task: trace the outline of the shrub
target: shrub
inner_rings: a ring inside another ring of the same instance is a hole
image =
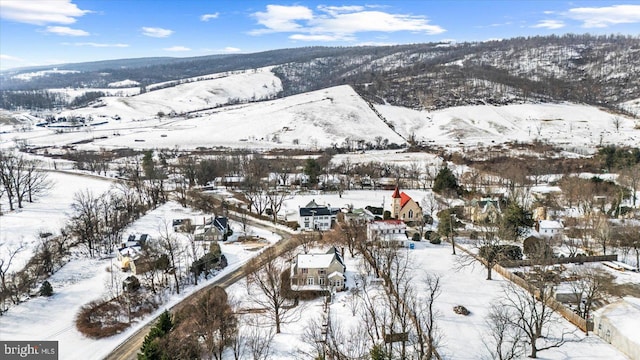
[[[119,305],[115,302],[93,301],[81,307],[75,321],[78,331],[89,338],[98,339],[111,336],[121,332],[130,325],[118,320],[122,311]]]
[[[441,239],[440,234],[431,230],[427,230],[425,233],[425,239],[426,239],[432,244],[439,244],[441,243]]]
[[[415,241],[420,241],[421,239],[420,233],[418,232],[417,232],[412,235],[412,240]]]
[[[51,285],[48,281],[45,280],[42,284],[39,291],[39,295],[49,297],[53,295],[53,289]]]
[[[140,289],[140,283],[137,277],[133,275],[132,275],[128,277],[123,281],[123,290],[127,292],[134,292]]]
[[[494,245],[490,246],[483,246],[480,248],[479,255],[482,257],[491,261],[496,259],[501,260],[503,259],[508,260],[522,260],[522,251],[520,247],[515,245]]]
[[[547,259],[553,257],[553,252],[552,248],[548,245],[544,239],[540,239],[532,236],[524,240],[523,245],[523,251],[527,258],[532,259]]]

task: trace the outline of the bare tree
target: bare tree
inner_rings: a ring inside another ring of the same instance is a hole
[[[617,133],[618,132],[619,132],[622,121],[620,117],[617,116],[613,118],[613,125]]]
[[[267,261],[264,266],[260,267],[257,260],[253,259],[247,266],[247,279],[246,284],[249,296],[256,304],[265,308],[271,319],[275,325],[276,333],[281,333],[281,324],[285,324],[293,321],[297,314],[295,307],[291,305],[289,300],[285,297],[283,289],[283,279],[282,275],[284,271],[288,271],[288,267],[279,259],[267,255],[271,260]],[[257,287],[258,291],[256,292],[254,287]]]
[[[186,308],[183,315],[185,320],[178,325],[181,328],[185,329],[185,333],[198,335],[202,355],[207,358],[212,357],[217,360],[222,360],[225,349],[232,346],[238,330],[238,325],[236,315],[233,311],[228,301],[227,292],[222,288],[217,286],[212,288],[198,298],[194,304]]]
[[[160,246],[169,258],[169,272],[173,274],[175,285],[176,293],[180,295],[180,287],[179,274],[180,268],[178,265],[179,260],[183,254],[184,250],[182,246],[176,237],[170,233],[171,226],[165,222],[161,231],[160,240],[159,238]]]
[[[520,359],[524,354],[525,350],[524,345],[522,340],[523,336],[522,330],[518,327],[513,325],[510,317],[510,313],[507,308],[494,304],[491,307],[486,323],[489,329],[488,338],[483,340],[485,347],[489,354],[489,359],[504,360],[511,360]]]
[[[74,193],[74,199],[71,207],[74,212],[70,220],[69,227],[71,231],[87,248],[91,257],[93,257],[95,252],[99,246],[102,238],[103,230],[103,219],[100,213],[100,197],[87,190]]]
[[[254,209],[256,214],[261,215],[265,212],[269,205],[269,199],[267,195],[267,192],[263,185],[259,183],[251,183],[246,185],[244,193],[249,203],[248,210]]]
[[[271,357],[273,340],[275,334],[272,327],[266,325],[261,323],[257,315],[248,318],[241,331],[238,332],[238,336],[233,345],[234,357],[236,360],[248,358],[255,360],[266,360]]]
[[[527,289],[523,289],[512,283],[508,283],[504,288],[504,295],[502,299],[501,304],[509,321],[508,325],[517,328],[523,335],[523,339],[530,347],[529,357],[533,358],[537,358],[538,352],[545,350],[562,346],[565,342],[565,331],[559,338],[551,336],[550,329],[552,324],[557,320],[553,317],[554,309],[549,305],[553,296],[553,285],[539,279],[538,280],[530,279],[535,285],[530,282]]]
[[[284,202],[287,198],[289,194],[285,191],[275,190],[277,189],[272,189],[267,192],[267,198],[273,221],[275,223],[278,221],[277,216]]]
[[[595,231],[593,235],[595,239],[602,249],[602,254],[605,255],[607,254],[607,250],[609,246],[613,241],[612,236],[612,232],[611,227],[608,220],[604,215],[600,214],[597,218],[597,222],[595,224]]]
[[[636,164],[622,170],[619,179],[620,183],[625,186],[631,189],[631,194],[634,208],[636,207],[637,197],[637,192],[640,187],[640,164]]]
[[[15,205],[17,188],[16,190],[14,178],[15,179],[17,175],[18,159],[11,153],[7,151],[0,151],[0,184],[3,188],[8,200],[9,204],[9,210],[13,211]]]
[[[427,274],[423,282],[425,289],[421,292],[419,297],[413,296],[409,296],[406,300],[408,310],[415,321],[416,338],[415,342],[415,346],[420,359],[431,359],[438,356],[436,350],[441,337],[436,321],[439,315],[434,306],[437,299],[441,294],[442,290],[441,280],[439,276]]]
[[[0,314],[4,312],[5,308],[5,301],[12,298],[12,290],[10,285],[8,276],[10,273],[11,264],[16,256],[25,249],[25,244],[21,242],[21,243],[10,245],[4,243],[0,243]]]
[[[640,226],[626,224],[618,228],[619,244],[620,247],[628,251],[632,251],[635,255],[636,269],[640,273],[640,237],[637,235],[640,234]]]
[[[568,274],[574,280],[569,283],[575,297],[576,309],[577,314],[585,319],[589,319],[591,311],[595,307],[595,302],[605,295],[607,286],[613,282],[613,276],[601,270],[586,265],[578,268]]]
[[[496,226],[486,223],[478,224],[479,232],[479,236],[474,245],[478,252],[477,256],[465,253],[464,255],[457,258],[457,267],[460,268],[468,266],[472,266],[479,262],[485,267],[487,275],[486,280],[492,280],[492,271],[494,266],[507,258],[506,254],[507,248],[500,245],[501,241],[497,235],[499,231]]]

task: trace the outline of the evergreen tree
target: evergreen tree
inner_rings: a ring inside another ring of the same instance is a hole
[[[162,355],[164,352],[158,341],[165,336],[174,326],[169,313],[166,309],[160,316],[155,325],[145,337],[140,352],[137,356],[138,360],[162,360],[167,357]]]
[[[384,345],[380,344],[376,344],[371,348],[370,352],[370,356],[371,360],[385,360],[389,358],[389,357],[385,348]]]
[[[447,166],[441,168],[434,180],[433,189],[434,192],[441,194],[451,191],[459,195],[461,193],[459,183],[458,185],[457,179],[453,173]]]
[[[153,152],[152,150],[148,150],[144,152],[144,155],[142,161],[142,166],[146,179],[150,179],[155,177],[155,167],[153,157]]]
[[[308,176],[309,176],[309,181],[311,185],[314,185],[318,183],[318,177],[321,173],[322,169],[319,163],[314,159],[310,158],[306,160],[306,161],[304,169],[304,173]]]
[[[49,297],[53,295],[53,289],[51,285],[48,281],[45,280],[41,286],[39,292],[40,296],[44,296]]]
[[[534,221],[532,217],[532,213],[526,210],[521,206],[515,202],[511,201],[508,205],[503,214],[501,225],[501,237],[505,240],[513,240],[517,241],[519,237],[520,237],[527,233],[529,228],[534,225]]]

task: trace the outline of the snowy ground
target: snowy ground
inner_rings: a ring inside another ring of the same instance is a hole
[[[112,259],[89,259],[76,257],[50,279],[55,292],[52,298],[34,298],[16,307],[0,318],[0,339],[55,340],[60,342],[61,359],[98,359],[103,357],[138,327],[142,326],[142,321],[120,335],[101,340],[90,340],[78,333],[73,324],[75,316],[81,306],[89,301],[103,297],[111,279],[111,274],[105,270],[111,266]],[[423,242],[417,243],[416,250],[407,250],[414,262],[416,282],[426,273],[442,275],[443,291],[437,302],[443,336],[440,352],[447,359],[478,359],[484,354],[483,338],[487,330],[484,320],[490,304],[500,296],[504,280],[495,274],[496,281],[487,282],[481,268],[454,271],[455,264],[448,245],[435,246]],[[352,190],[344,193],[341,198],[338,194],[321,195],[313,193],[299,195],[285,202],[284,210],[291,220],[297,219],[297,209],[312,200],[336,207],[348,206],[361,207],[368,205],[389,207],[391,191],[366,191]],[[571,342],[558,349],[542,352],[540,359],[626,359],[621,354],[595,336],[585,338],[566,321],[560,320],[557,331],[563,328],[574,330],[580,342]],[[302,359],[298,349],[308,346],[302,343],[301,336],[309,319],[320,314],[320,302],[308,302],[299,322],[283,325],[283,333],[273,338],[274,359]],[[125,233],[147,233],[157,238],[172,219],[188,217],[197,220],[209,215],[190,211],[172,202],[158,208],[134,223]],[[230,262],[226,272],[240,265],[257,253],[232,242],[222,243],[222,251]],[[347,306],[347,292],[337,295],[331,309],[332,315],[346,326],[353,326],[356,321]],[[43,203],[44,209],[27,217],[40,220],[41,226],[58,228],[62,217],[54,217],[54,213],[64,212],[54,206]],[[79,187],[86,182],[98,181],[94,186],[108,188],[108,182],[70,175],[56,174],[58,182]],[[346,256],[348,285],[352,285],[358,260]],[[228,290],[234,298],[246,299],[244,283],[240,282]],[[250,227],[249,232],[273,242],[277,240],[271,231]],[[167,296],[167,308],[196,288],[191,286],[184,289],[180,296]],[[467,318],[452,312],[454,305],[464,305],[473,313]],[[18,228],[20,224],[5,215],[0,219],[3,223],[2,234],[7,235],[5,224]],[[429,191],[407,190],[408,194],[418,201]],[[236,236],[240,231],[240,224],[232,223]],[[21,213],[8,215],[26,214],[28,208]],[[62,189],[55,196],[62,194]]]
[[[142,320],[123,333],[106,339],[94,340],[85,337],[75,329],[74,319],[81,306],[93,300],[106,297],[109,286],[112,280],[112,273],[107,271],[113,264],[115,281],[117,282],[128,275],[117,270],[116,259],[89,259],[76,256],[50,279],[55,294],[51,298],[37,297],[10,309],[7,313],[0,317],[0,340],[47,340],[59,342],[60,359],[99,359],[105,356],[129,335],[144,324]],[[151,212],[130,226],[126,233],[146,233],[157,239],[164,230],[164,224],[174,218],[193,217],[201,217],[205,214],[188,211],[176,203],[170,202]],[[232,241],[241,231],[241,224],[231,223],[236,234],[229,242],[221,243],[221,251],[227,258],[229,265],[216,278],[240,266],[260,251],[250,251],[242,245]],[[155,315],[178,302],[185,296],[215,280],[211,277],[206,281],[202,282],[196,287],[191,285],[183,288],[180,295],[167,295],[165,305],[158,310]],[[249,226],[247,233],[264,238],[272,243],[278,240],[278,236],[269,231]]]
[[[38,235],[42,232],[50,232],[55,236],[60,234],[60,230],[73,213],[71,206],[75,194],[79,191],[89,190],[97,195],[107,190],[113,183],[107,179],[103,180],[89,177],[78,176],[53,172],[49,172],[48,177],[52,184],[52,188],[46,195],[32,203],[25,203],[24,208],[8,213],[8,202],[4,196],[0,205],[6,213],[0,217],[0,256],[4,257],[9,250],[14,249],[20,244],[24,244],[24,250],[17,255],[11,265],[11,269],[21,269],[32,255],[35,248],[39,243],[40,239]]]
[[[273,98],[282,88],[280,81],[267,67],[253,71],[213,74],[186,81],[182,84],[133,96],[109,96],[102,99],[104,106],[75,109],[58,115],[91,116],[98,125],[61,133],[60,129],[34,127],[40,120],[19,113],[16,118],[31,119],[18,125],[0,124],[0,145],[20,139],[33,146],[63,146],[82,140],[91,141],[76,147],[91,150],[127,147],[143,149],[168,148],[193,149],[197,147],[223,147],[256,149],[295,148],[313,149],[356,144],[360,141],[376,144],[380,140],[404,145],[410,137],[433,146],[446,146],[450,151],[515,141],[521,142],[544,141],[578,153],[592,153],[597,146],[607,144],[636,146],[640,140],[640,129],[637,120],[604,111],[595,107],[568,103],[550,104],[525,104],[501,106],[463,106],[434,111],[420,111],[389,105],[375,105],[376,110],[384,116],[384,122],[351,87],[344,85],[268,101],[253,102],[262,99]],[[188,116],[158,117],[159,112],[166,114],[188,114]],[[239,105],[217,107],[238,101]],[[72,97],[74,89],[64,89]]]
[[[486,281],[484,269],[480,267],[455,270],[457,264],[448,244],[435,245],[423,242],[417,243],[415,250],[406,250],[413,263],[415,283],[419,288],[426,273],[441,276],[442,292],[435,304],[438,315],[438,324],[443,337],[438,352],[446,359],[479,359],[487,355],[483,341],[487,338],[488,326],[485,321],[490,305],[500,298],[506,280],[494,273],[494,280]],[[587,337],[571,324],[560,317],[556,317],[557,322],[553,326],[553,334],[559,334],[564,331],[571,331],[570,341],[560,348],[548,350],[539,353],[539,359],[600,359],[604,360],[627,359],[624,355],[598,337],[592,335]],[[305,344],[301,337],[309,320],[320,316],[322,311],[321,299],[302,303],[301,319],[295,323],[283,325],[281,334],[276,335],[273,342],[273,359],[305,359],[300,350],[310,350],[309,344]],[[348,292],[342,292],[337,294],[331,306],[332,318],[345,327],[354,326],[359,321],[358,316],[353,317],[348,305]],[[358,267],[358,258],[354,259],[345,254],[347,269],[347,286],[353,286],[354,282],[353,278]],[[238,299],[247,299],[246,286],[239,282],[228,289],[232,297]],[[463,305],[472,313],[465,317],[454,313],[452,309],[457,305]]]

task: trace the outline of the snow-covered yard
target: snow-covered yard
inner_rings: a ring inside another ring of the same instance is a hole
[[[450,245],[432,245],[425,242],[415,243],[415,250],[403,250],[411,259],[414,281],[418,288],[423,287],[422,282],[427,274],[441,276],[442,292],[434,304],[438,314],[437,323],[443,338],[437,351],[446,359],[473,359],[490,358],[483,342],[488,338],[489,328],[486,320],[490,305],[497,302],[503,293],[506,280],[495,273],[493,281],[485,281],[484,267],[467,267],[457,271],[456,257],[451,254]],[[595,335],[585,336],[574,326],[559,316],[555,316],[555,321],[552,326],[552,334],[559,335],[563,332],[570,332],[569,339],[562,347],[543,351],[539,355],[539,359],[627,359],[627,357]],[[304,359],[313,346],[303,341],[302,336],[309,321],[322,315],[322,299],[301,302],[301,318],[294,323],[282,325],[282,334],[275,335],[272,346],[274,359]],[[348,291],[337,293],[330,307],[331,318],[334,323],[346,328],[355,326],[361,321],[359,315],[353,316],[349,304],[351,300]],[[347,270],[347,286],[353,286],[359,263],[358,257],[352,258],[345,254]],[[227,290],[233,299],[247,299],[246,286],[242,283],[236,283]],[[464,305],[471,313],[467,316],[457,315],[452,308],[457,305]]]

